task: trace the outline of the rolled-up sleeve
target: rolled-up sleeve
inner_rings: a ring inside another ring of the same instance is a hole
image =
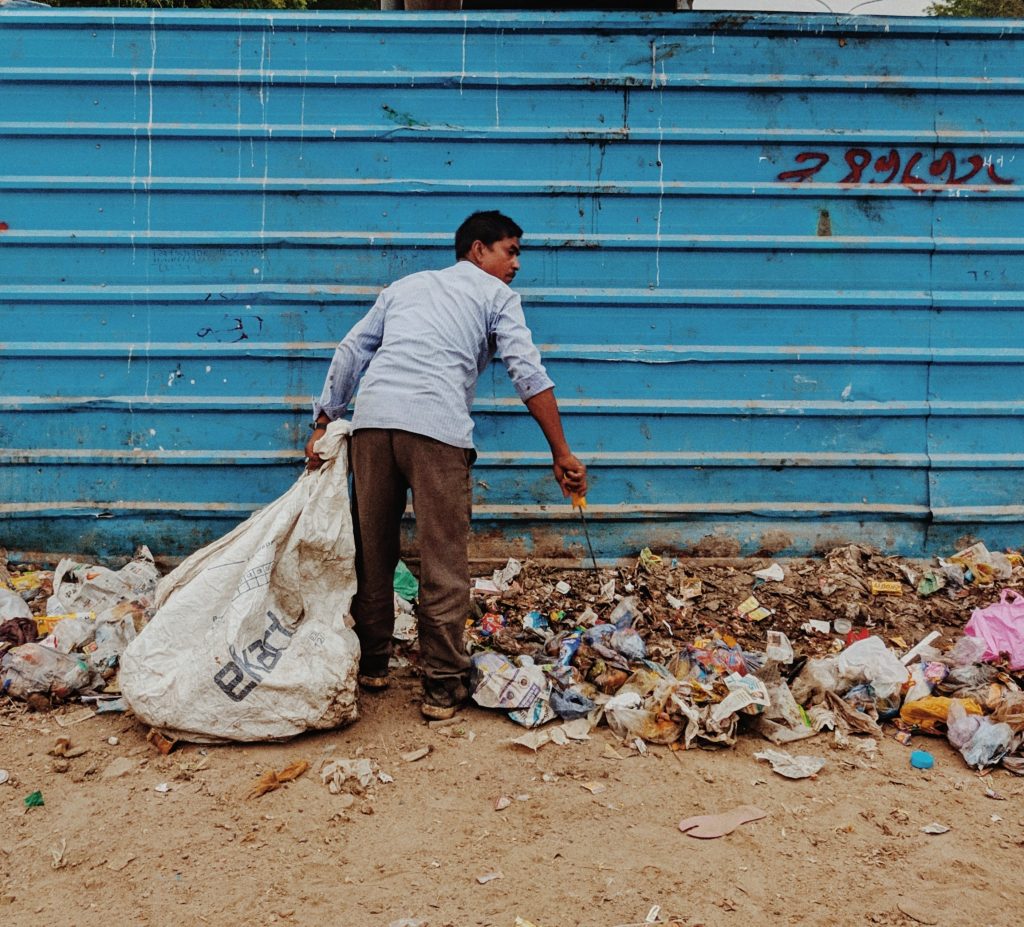
[[[533,342],[531,333],[526,323],[519,295],[514,292],[496,315],[494,326],[495,345],[504,363],[516,392],[523,402],[554,386],[542,363],[540,354]]]
[[[321,394],[313,403],[313,414],[315,419],[322,411],[332,421],[345,414],[360,379],[380,345],[383,337],[386,299],[383,291],[368,314],[351,329],[335,350]]]

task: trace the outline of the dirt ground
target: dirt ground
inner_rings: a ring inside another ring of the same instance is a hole
[[[517,916],[539,927],[610,927],[651,922],[686,925],[946,925],[996,927],[1018,923],[1024,897],[1018,870],[1024,838],[1024,781],[1001,769],[979,777],[941,739],[915,735],[913,744],[933,751],[936,767],[926,773],[909,767],[909,749],[887,736],[874,759],[832,747],[828,733],[795,745],[791,752],[824,756],[828,762],[815,779],[786,780],[752,757],[767,742],[745,735],[733,749],[679,751],[651,745],[644,756],[618,742],[606,726],[593,731],[587,743],[544,746],[536,755],[509,742],[523,731],[499,713],[467,708],[454,725],[430,728],[417,711],[418,682],[404,674],[387,693],[361,697],[361,719],[347,728],[272,745],[184,746],[164,757],[145,741],[146,729],[126,715],[102,715],[82,721],[80,704],[36,714],[11,701],[0,705],[0,766],[11,778],[0,786],[0,924],[63,925],[278,924],[386,927],[393,924],[514,926]],[[361,795],[331,794],[317,775],[323,760],[360,757],[371,758],[393,782],[376,781]],[[719,839],[697,840],[676,829],[681,817],[756,804],[768,815]],[[312,764],[302,777],[258,798],[245,798],[254,779],[297,760]],[[47,755],[60,736],[87,752],[67,760]],[[40,789],[45,805],[26,809],[24,797]],[[400,755],[426,746],[430,755],[410,763]],[[920,830],[935,821],[950,829],[932,836]]]

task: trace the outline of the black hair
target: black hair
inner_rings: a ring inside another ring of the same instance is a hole
[[[455,244],[456,258],[460,260],[466,257],[474,241],[479,240],[484,244],[489,246],[502,239],[510,237],[521,238],[524,232],[515,221],[496,210],[474,212],[458,228],[455,235]]]

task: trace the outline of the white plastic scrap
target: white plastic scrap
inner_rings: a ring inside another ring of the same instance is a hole
[[[327,785],[331,794],[339,794],[343,789],[346,782],[350,779],[355,780],[361,788],[367,788],[375,778],[372,763],[368,758],[331,760],[324,763],[320,773],[322,782]]]
[[[772,581],[781,582],[784,578],[784,572],[781,566],[777,563],[772,563],[769,567],[752,572],[754,576],[766,581]]]
[[[786,752],[769,749],[754,754],[754,759],[770,762],[773,771],[787,778],[796,779],[806,778],[817,774],[825,764],[825,759],[803,755],[794,756]]]
[[[790,641],[784,632],[771,630],[767,632],[766,658],[782,664],[791,664],[794,658],[794,652]]]
[[[504,568],[494,571],[492,578],[494,583],[501,591],[505,591],[511,586],[513,582],[522,570],[522,564],[517,560],[510,557]]]

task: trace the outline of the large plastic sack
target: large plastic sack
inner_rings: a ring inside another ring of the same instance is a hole
[[[994,660],[1007,653],[1011,670],[1024,669],[1024,596],[1012,589],[1003,589],[999,601],[981,609],[975,609],[965,628],[965,634],[985,641],[986,647],[982,655],[982,660]]]
[[[138,718],[178,738],[201,742],[276,740],[310,729],[331,728],[357,718],[356,677],[360,645],[345,621],[356,586],[353,533],[349,504],[346,436],[351,428],[345,421],[331,423],[315,449],[325,463],[318,471],[304,473],[285,494],[216,542],[189,557],[160,583],[156,593],[157,614],[121,655],[120,689]]]

